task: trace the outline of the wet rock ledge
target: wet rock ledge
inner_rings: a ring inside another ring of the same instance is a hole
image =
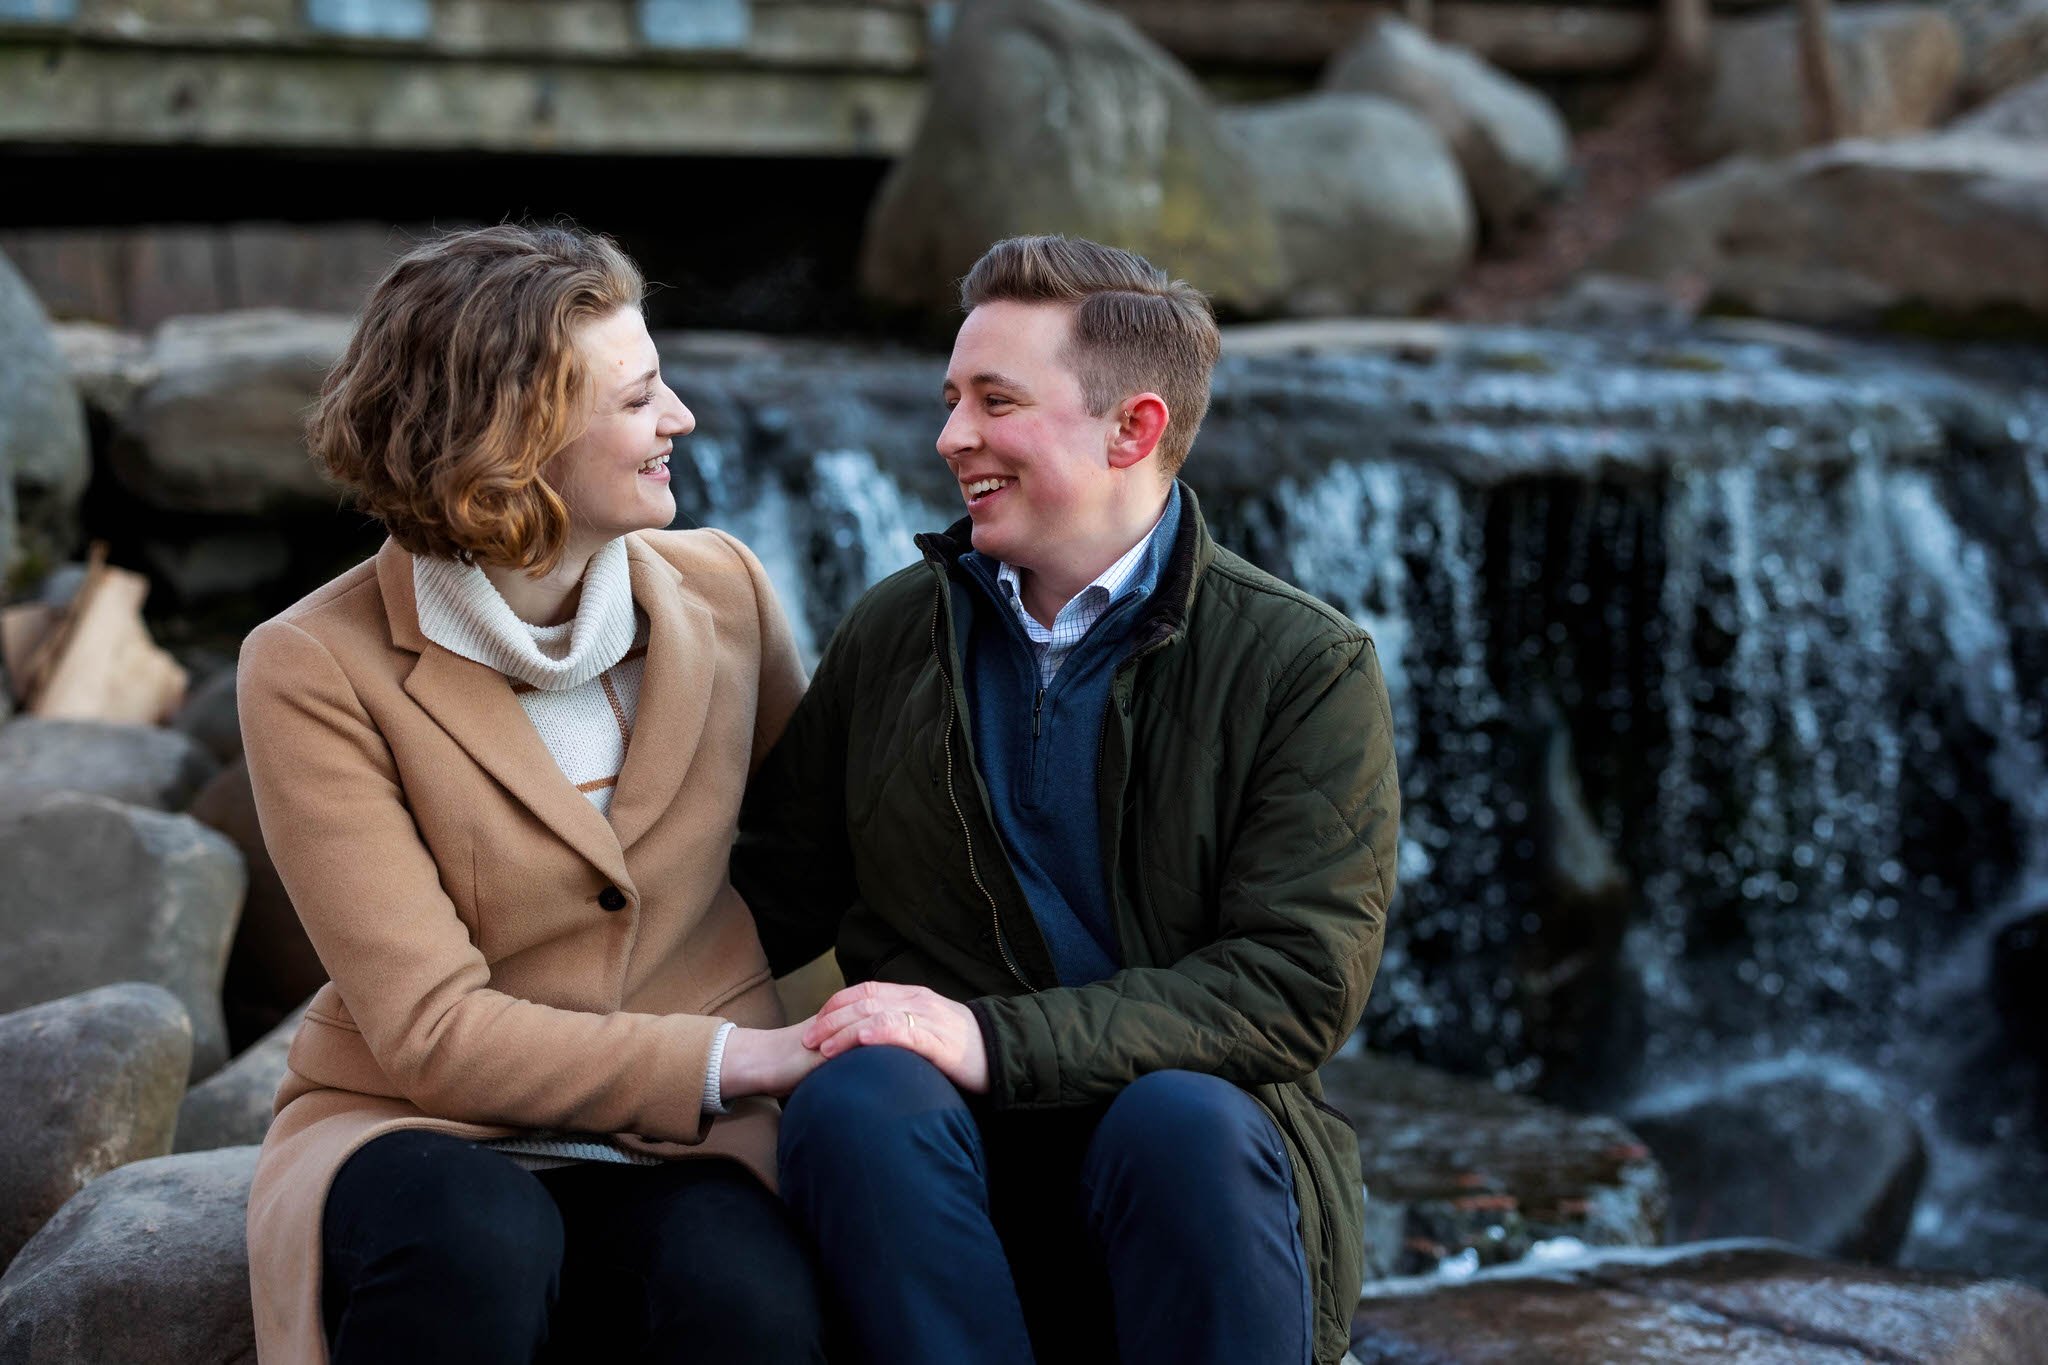
[[[1545,1268],[1490,1271],[1462,1283],[1411,1281],[1369,1287],[1354,1320],[1352,1357],[1361,1365],[1586,1365],[1591,1362],[1667,1365],[1720,1361],[1754,1365],[2037,1365],[2048,1357],[2048,1295],[2015,1282],[1839,1264],[1809,1258],[1772,1243],[1717,1243],[1650,1253],[1610,1253]]]
[[[1359,1055],[1335,1059],[1320,1071],[1330,1100],[1358,1129],[1366,1190],[1368,1278],[1425,1273],[1444,1265],[1471,1269],[1516,1260],[1548,1240],[1568,1238],[1586,1246],[1655,1247],[1663,1241],[1668,1201],[1665,1175],[1639,1137],[1613,1118],[1576,1114],[1499,1090],[1489,1084],[1383,1056]]]

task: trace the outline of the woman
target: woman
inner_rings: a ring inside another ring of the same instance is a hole
[[[639,272],[610,241],[571,230],[503,226],[451,234],[414,248],[379,282],[308,426],[314,455],[391,534],[379,553],[252,632],[240,656],[240,712],[265,843],[331,979],[307,1008],[254,1179],[248,1223],[259,1354],[265,1362],[526,1361],[534,1358],[777,1361],[821,1358],[812,1274],[772,1192],[778,1098],[818,1062],[783,1019],[748,911],[725,877],[743,784],[793,710],[804,681],[784,618],[758,561],[723,532],[661,532],[675,514],[665,460],[693,417],[664,382],[641,313]]]

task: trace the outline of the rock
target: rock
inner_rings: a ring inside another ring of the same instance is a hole
[[[266,1035],[213,1076],[186,1093],[176,1116],[176,1130],[172,1150],[186,1152],[244,1145],[260,1145],[273,1115],[273,1100],[286,1072],[289,1051],[304,1013],[303,1004]]]
[[[260,828],[246,766],[238,757],[201,792],[186,813],[229,838],[243,856],[248,875],[248,889],[227,965],[222,994],[231,1040],[239,1043],[262,1036],[327,981],[326,974],[307,937],[267,851]]]
[[[0,1279],[0,1365],[83,1365],[87,1362],[152,1362],[156,1365],[255,1365],[256,1359],[244,1223],[258,1149],[248,1146],[162,1157],[129,1165],[96,1180],[56,1214]]]
[[[168,1153],[191,1061],[192,1029],[179,1000],[157,986],[123,982],[0,1015],[0,1268],[4,1268],[36,1231],[91,1179],[115,1167]]]
[[[1539,306],[1533,320],[1545,326],[1569,328],[1621,327],[1672,330],[1683,327],[1695,318],[1700,300],[1674,291],[1658,283],[1638,278],[1593,272],[1575,277],[1561,294]]]
[[[1261,192],[1278,225],[1288,277],[1283,306],[1290,314],[1409,313],[1449,288],[1470,260],[1476,235],[1471,207],[1455,162],[1440,135],[1418,116],[1389,100],[1364,95],[1323,94],[1244,107],[1223,114],[1223,125],[1256,173]]]
[[[1991,102],[1949,125],[1946,131],[1955,134],[1980,135],[2048,143],[2048,74],[2008,90]]]
[[[68,321],[54,325],[51,331],[69,374],[88,407],[112,424],[123,418],[138,391],[156,378],[148,339],[99,322]]]
[[[1641,1140],[1615,1119],[1572,1114],[1473,1080],[1388,1058],[1362,1054],[1334,1059],[1320,1070],[1330,1103],[1347,1115],[1358,1132],[1369,1206],[1378,1205],[1369,1260],[1398,1274],[1421,1273],[1452,1257],[1467,1255],[1481,1265],[1516,1259],[1540,1241],[1568,1236],[1591,1246],[1654,1246],[1662,1240],[1665,1209],[1664,1177]]]
[[[1679,1241],[1751,1236],[1775,1238],[1826,1255],[1875,1262],[1890,1261],[1904,1241],[1928,1163],[1906,1100],[1889,1092],[1877,1079],[1850,1066],[1772,1062],[1749,1066],[1639,1101],[1624,1116],[1661,1162],[1670,1184],[1672,1234]]]
[[[170,727],[193,738],[215,759],[223,765],[231,764],[241,756],[242,748],[236,699],[236,673],[231,665],[212,673],[190,690],[183,705],[170,722]]]
[[[22,717],[0,727],[0,795],[10,801],[56,790],[90,793],[133,804],[167,810],[180,809],[219,766],[196,740],[180,731],[153,726]]]
[[[2039,1059],[2048,1060],[2048,996],[2041,987],[2048,979],[2048,906],[2025,913],[2003,926],[1993,939],[1990,978],[1990,993],[2010,1037],[2021,1050]]]
[[[1082,236],[1132,250],[1210,294],[1222,309],[1243,313],[1264,308],[1284,283],[1279,239],[1252,174],[1225,139],[1207,99],[1188,73],[1122,18],[1076,0],[988,0],[961,10],[948,42],[934,62],[929,101],[918,132],[882,187],[866,231],[860,268],[863,291],[880,302],[957,319],[957,282],[992,241],[1022,233],[1056,232]]]
[[[168,585],[180,603],[189,604],[259,591],[284,577],[290,567],[291,545],[286,533],[262,527],[185,537],[174,541],[144,541],[143,555],[156,577]]]
[[[1485,1272],[1463,1283],[1369,1286],[1354,1319],[1353,1353],[1362,1365],[1565,1365],[1625,1361],[1633,1365],[1691,1365],[1710,1360],[1756,1365],[2032,1365],[2048,1337],[2048,1294],[2013,1281],[1834,1264],[1768,1245],[1723,1244],[1651,1253],[1619,1253]]]
[[[1943,11],[1932,6],[1882,3],[1836,7],[1831,20],[1831,42],[1840,73],[1845,124],[1837,137],[1886,137],[1923,131],[1939,124],[1954,103],[1963,67],[1961,34]],[[1693,154],[1705,160],[1735,153],[1783,156],[1810,145],[1796,14],[1784,10],[1761,16],[1715,21],[1712,75],[1689,126]]]
[[[1563,184],[1570,170],[1571,140],[1562,117],[1543,95],[1493,67],[1467,48],[1439,43],[1418,28],[1390,14],[1370,19],[1361,37],[1334,58],[1321,79],[1324,89],[1380,96],[1410,107],[1440,133],[1454,154],[1484,223],[1492,230],[1507,226]],[[1358,187],[1367,193],[1376,187],[1369,179]]]
[[[2048,145],[1979,136],[1946,135],[1886,142],[1856,141],[1822,147],[1779,164],[1738,159],[1676,184],[1647,205],[1595,268],[1688,285],[1703,282],[1718,305],[1772,317],[1832,325],[1888,324],[1953,332],[2037,330],[2048,315]]]
[[[210,316],[171,319],[158,330],[147,362],[155,377],[139,388],[117,431],[113,450],[115,471],[126,490],[149,505],[168,510],[256,516],[294,507],[334,506],[340,495],[315,465],[305,447],[303,423],[324,376],[344,348],[352,323],[347,317],[274,310],[251,310]]]
[[[1514,1000],[1524,1020],[1532,1050],[1552,1067],[1569,1067],[1580,1077],[1626,1074],[1636,1059],[1621,1050],[1640,1043],[1639,1030],[1615,1027],[1615,1010],[1629,1003],[1631,986],[1620,969],[1623,941],[1638,905],[1633,882],[1604,836],[1586,800],[1568,723],[1552,698],[1544,692],[1531,699],[1535,723],[1523,746],[1533,761],[1521,785],[1534,796],[1528,834],[1535,847],[1532,899],[1539,922],[1534,932],[1522,935]]]
[[[58,792],[0,814],[0,933],[9,950],[0,961],[0,1009],[15,1009],[110,983],[141,980],[163,986],[181,1001],[193,1026],[192,1076],[195,1080],[217,1069],[228,1055],[220,1002],[222,974],[244,889],[242,863],[229,841],[188,816],[141,809],[97,796]]]
[[[83,410],[51,333],[49,319],[34,293],[6,257],[0,256],[0,387],[0,573],[9,572],[24,551],[48,558],[67,553],[75,536],[77,508],[90,474],[90,455]]]
[[[1976,105],[2048,72],[2048,0],[1951,0],[1948,11],[1961,32],[1964,60],[1961,95],[1964,102]]]

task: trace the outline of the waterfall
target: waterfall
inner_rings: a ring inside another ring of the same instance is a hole
[[[2016,905],[2048,899],[2048,367],[2028,355],[1903,353],[1695,336],[1634,340],[1477,329],[1444,354],[1255,355],[1227,363],[1188,473],[1218,541],[1325,599],[1373,635],[1390,688],[1404,795],[1401,889],[1363,1034],[1369,1044],[1530,1087],[1613,1103],[1708,1067],[1792,1056],[1839,1058],[1919,1087],[1937,1158],[1928,1228],[2012,1171],[1948,1132],[1958,1100],[1940,1084],[1997,1029],[1982,996],[1987,936]],[[826,434],[808,446],[782,421],[747,450],[696,451],[697,520],[731,527],[761,553],[813,650],[862,588],[915,557],[910,537],[959,515],[931,441],[941,415],[922,387],[938,364],[846,367]],[[1596,831],[1623,886],[1579,885],[1559,871],[1557,829]],[[1915,1240],[1938,1261],[1949,1244],[1932,1232]]]

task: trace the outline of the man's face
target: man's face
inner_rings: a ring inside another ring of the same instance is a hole
[[[1070,336],[1071,310],[1064,305],[993,302],[974,308],[959,331],[945,379],[944,398],[950,413],[936,445],[957,479],[973,523],[973,548],[1029,572],[1041,572],[1080,555],[1110,532],[1118,483],[1108,455],[1119,421],[1114,408],[1100,417],[1089,415],[1079,379],[1059,355]]]

